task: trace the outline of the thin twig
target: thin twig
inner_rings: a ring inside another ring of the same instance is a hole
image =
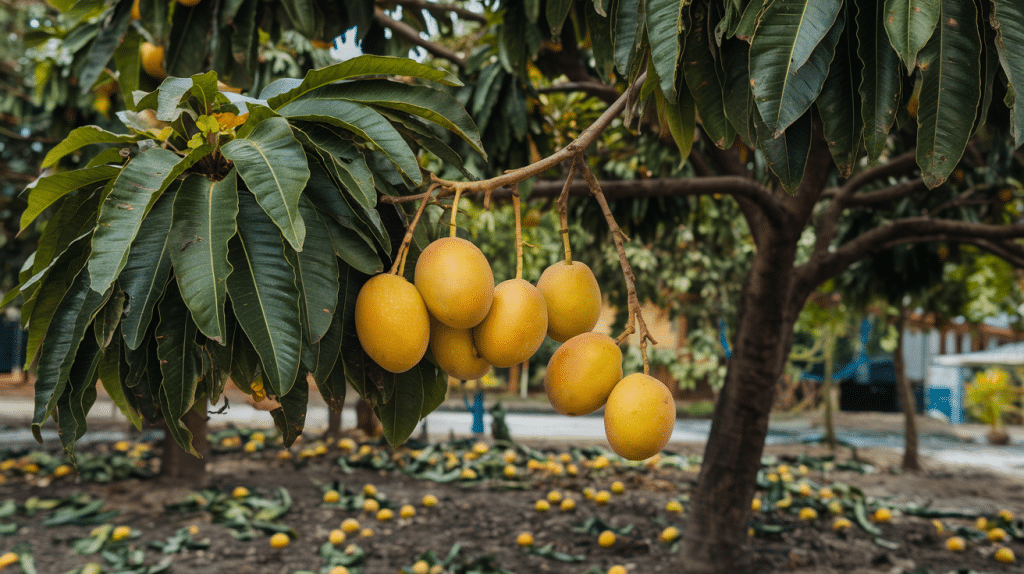
[[[407,230],[399,249],[392,267],[388,273],[403,276],[406,258],[410,247],[415,229],[431,198],[431,194],[436,187],[436,184],[429,187],[427,192],[420,194],[424,197]]]
[[[455,237],[457,232],[457,222],[458,206],[460,199],[461,194],[461,190],[456,190],[456,191],[452,206],[452,210],[450,226],[450,237]]]
[[[628,322],[625,330],[616,340],[616,344],[620,344],[630,335],[638,332],[640,340],[639,344],[643,361],[644,374],[649,374],[649,362],[646,351],[647,341],[657,344],[651,335],[643,318],[635,286],[635,277],[630,266],[624,250],[624,241],[630,241],[618,225],[603,194],[599,183],[587,164],[581,159],[576,159],[594,196],[600,205],[609,227],[618,255],[627,288],[628,314]]]
[[[433,2],[422,0],[398,0],[394,3],[404,8],[426,10],[432,13],[445,12],[449,12],[458,16],[460,20],[467,20],[482,23],[486,23],[486,16],[482,14],[463,8],[453,4],[438,2]]]
[[[452,50],[440,44],[425,39],[420,36],[420,32],[408,24],[390,18],[379,6],[375,8],[374,18],[382,27],[390,29],[393,33],[424,49],[434,55],[448,60],[462,68],[466,68],[467,60]]]

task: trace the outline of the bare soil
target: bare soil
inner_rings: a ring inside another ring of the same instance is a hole
[[[378,464],[394,454],[379,445],[363,457],[343,452],[333,441],[327,453],[299,460],[302,449],[312,449],[314,442],[292,448],[293,460],[278,460],[279,446],[248,455],[239,448],[215,453],[209,458],[210,487],[229,494],[237,485],[267,497],[283,486],[291,496],[291,508],[276,522],[293,529],[297,536],[286,549],[274,550],[269,544],[269,531],[257,531],[252,540],[238,540],[207,510],[168,511],[167,506],[193,498],[195,490],[150,479],[133,478],[105,484],[85,482],[73,476],[57,479],[9,471],[0,487],[0,504],[9,499],[23,506],[29,498],[53,499],[83,493],[105,501],[103,509],[119,511],[109,523],[130,526],[138,534],[126,543],[145,552],[144,564],[157,565],[165,556],[148,544],[170,538],[181,528],[196,525],[200,532],[193,538],[209,546],[170,555],[169,572],[196,574],[329,572],[321,551],[330,531],[351,516],[374,530],[373,537],[350,536],[342,547],[355,542],[367,556],[351,572],[390,574],[409,568],[428,549],[443,558],[458,544],[461,550],[445,572],[468,573],[467,563],[475,562],[480,573],[605,572],[612,564],[623,564],[631,574],[683,572],[679,546],[658,541],[665,526],[684,528],[686,517],[665,511],[668,500],[685,501],[697,478],[695,467],[684,464],[649,467],[612,464],[603,469],[593,468],[592,456],[572,450],[578,476],[528,470],[522,451],[516,464],[523,478],[507,481],[502,475],[475,481],[432,482],[392,469],[358,467],[376,455]],[[797,497],[793,509],[754,513],[751,521],[759,527],[748,543],[759,572],[872,573],[1023,572],[1024,541],[1020,538],[1003,543],[1015,552],[1018,563],[1005,566],[992,558],[997,545],[985,540],[975,526],[975,516],[994,518],[1000,509],[1024,517],[1024,480],[963,467],[928,465],[925,472],[910,476],[891,469],[900,462],[896,453],[878,449],[858,454],[877,468],[872,472],[812,470],[802,478],[816,485],[848,485],[862,489],[870,509],[879,504],[898,508],[891,523],[879,524],[881,544],[855,524],[846,534],[835,534],[827,510],[811,523],[799,520],[796,510],[805,503]],[[70,544],[89,535],[94,525],[44,527],[45,512],[31,517],[19,513],[0,521],[18,524],[15,534],[0,537],[0,555],[20,544],[30,544],[39,574],[74,572],[87,562],[103,562],[102,554],[76,555]],[[414,518],[379,522],[371,515],[322,503],[323,491],[332,483],[359,494],[365,484],[373,484],[397,512],[403,503],[416,506]],[[797,457],[827,455],[821,447],[772,445],[766,454],[798,468]],[[580,558],[578,562],[565,562],[525,552],[515,544],[520,532],[532,532],[536,549],[553,543],[552,550]],[[534,504],[554,489],[578,502],[573,512],[536,512]],[[898,512],[914,504],[961,513],[963,517],[941,518],[946,533],[938,534],[930,518]],[[621,533],[611,548],[598,546],[596,533],[576,531],[594,517]],[[603,507],[584,497],[584,489],[606,490],[618,479],[627,488]],[[945,538],[956,529],[975,535],[962,554],[945,550]],[[503,465],[496,448],[479,460],[459,463],[482,470]],[[678,450],[663,462],[695,460],[702,448],[695,444]],[[530,447],[557,456],[570,450],[566,444],[534,444]],[[430,493],[440,500],[434,508],[423,508],[421,500]],[[397,453],[411,473],[408,449]],[[103,454],[111,445],[94,445],[89,449]],[[844,452],[834,461],[841,467],[850,455]]]

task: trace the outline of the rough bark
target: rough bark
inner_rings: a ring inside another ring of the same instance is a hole
[[[328,426],[324,436],[327,438],[338,438],[341,434],[341,422],[343,406],[343,401],[342,404],[336,406],[328,404]]]
[[[905,373],[902,343],[906,310],[901,308],[896,322],[897,336],[897,343],[894,351],[893,362],[900,406],[904,416],[905,430],[905,444],[902,465],[903,470],[914,472],[921,470],[918,452],[918,435],[916,423],[916,405],[912,389]]]
[[[796,315],[780,302],[780,295],[791,290],[791,271],[796,249],[796,239],[772,234],[771,241],[765,242],[757,252],[739,304],[736,339],[725,382],[717,400],[697,487],[691,498],[692,506],[684,536],[683,551],[685,572],[703,574],[750,571],[750,554],[740,550],[747,544],[747,524],[776,387],[792,342],[792,333]]]
[[[161,468],[159,476],[161,481],[176,486],[184,486],[192,488],[202,488],[206,486],[208,478],[206,466],[206,458],[210,452],[210,447],[207,435],[207,417],[205,411],[205,403],[203,403],[204,409],[198,412],[194,409],[187,412],[182,419],[192,437],[192,444],[203,458],[198,458],[182,449],[168,433],[162,442]]]

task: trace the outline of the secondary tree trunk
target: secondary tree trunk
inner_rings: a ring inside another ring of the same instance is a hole
[[[823,398],[825,429],[825,434],[824,438],[831,451],[835,451],[837,444],[835,429],[834,413],[836,407],[834,399],[834,384],[833,375],[835,351],[837,335],[832,325],[827,325],[825,330],[823,382]]]
[[[751,571],[750,556],[744,549],[747,545],[747,526],[776,387],[792,344],[792,331],[799,309],[791,297],[797,236],[780,237],[768,232],[759,247],[739,303],[736,339],[725,382],[717,400],[712,424],[684,536],[683,548],[684,572],[696,574],[746,573]]]
[[[344,398],[342,398],[341,404],[336,405],[328,403],[328,426],[324,436],[327,438],[338,438],[341,434],[341,426],[342,412],[344,404]]]
[[[190,410],[181,418],[192,437],[192,443],[197,452],[201,454],[203,458],[198,458],[182,449],[167,432],[163,441],[161,461],[160,480],[169,484],[194,488],[201,488],[206,486],[207,479],[206,458],[210,452],[210,447],[207,434],[207,418],[205,410],[205,402],[201,402],[202,410],[198,412],[194,409]]]
[[[906,310],[901,307],[896,321],[897,335],[897,343],[894,351],[893,362],[900,405],[904,416],[905,428],[905,445],[902,466],[903,470],[913,472],[921,469],[918,451],[918,434],[916,424],[916,402],[909,382],[905,374],[905,369],[903,357],[903,346],[902,342]]]

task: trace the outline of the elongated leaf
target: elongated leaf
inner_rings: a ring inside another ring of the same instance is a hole
[[[330,327],[338,300],[338,267],[331,236],[326,224],[308,199],[302,198],[299,205],[300,210],[307,223],[308,234],[307,239],[309,248],[295,254],[295,270],[300,283],[303,302],[305,309],[309,343],[316,343]]]
[[[202,72],[210,44],[208,37],[211,25],[214,20],[214,11],[218,3],[204,1],[192,6],[176,5],[173,13],[171,31],[168,35],[168,44],[165,57],[165,68],[169,76],[186,77]]]
[[[50,324],[62,301],[74,283],[76,277],[85,265],[89,255],[89,235],[87,234],[72,241],[60,256],[55,258],[52,265],[35,276],[41,276],[31,296],[22,307],[23,317],[28,317],[27,321],[23,320],[24,325],[28,330],[28,339],[26,345],[26,370],[34,362]]]
[[[890,43],[886,30],[881,24],[885,14],[884,5],[874,0],[857,0],[857,14],[856,18],[858,45],[857,52],[863,68],[859,90],[862,102],[863,132],[868,161],[876,162],[884,150],[891,129],[895,121],[901,95],[900,58]]]
[[[73,282],[56,307],[41,344],[35,389],[35,409],[32,424],[33,434],[41,441],[40,427],[52,413],[57,401],[62,395],[69,380],[75,357],[92,320],[109,295],[96,292],[90,288],[91,280],[87,268],[78,273]]]
[[[446,71],[437,69],[406,58],[370,55],[362,55],[343,62],[308,72],[300,84],[269,98],[261,94],[261,98],[268,100],[269,107],[276,110],[312,90],[342,80],[368,76],[398,75],[416,77],[451,86],[462,86],[457,77]]]
[[[948,177],[959,161],[969,140],[980,100],[980,65],[981,41],[976,24],[977,10],[974,2],[961,2],[954,0],[942,0],[939,24],[932,39],[921,51],[919,58],[922,63],[922,86],[919,98],[917,146],[917,161],[922,170],[922,178],[929,188],[939,185]]]
[[[708,38],[708,5],[703,3],[690,4],[690,25],[685,42],[683,71],[685,80],[693,100],[704,131],[719,148],[726,148],[731,146],[736,134],[727,117],[725,90],[722,79],[726,73],[721,68],[720,56],[713,53]]]
[[[855,53],[856,48],[854,28],[851,24],[843,34],[836,48],[835,57],[828,76],[816,103],[822,123],[824,136],[834,161],[842,176],[849,178],[859,153],[862,136],[863,122],[860,116],[860,99],[857,87],[862,76],[860,72],[860,62]],[[848,11],[844,5],[843,12]]]
[[[373,175],[362,154],[355,145],[326,127],[313,124],[304,124],[305,130],[294,129],[295,137],[308,149],[312,148],[335,181],[339,182],[353,199],[367,208],[376,206],[376,191]]]
[[[299,33],[308,38],[316,37],[315,31],[317,27],[323,21],[318,22],[318,11],[315,3],[311,0],[284,0],[282,4],[295,30]]]
[[[385,80],[364,80],[321,87],[313,93],[318,97],[343,99],[401,111],[420,117],[447,129],[469,143],[474,150],[486,157],[476,124],[459,102],[448,93],[426,86],[420,86]]]
[[[143,40],[139,33],[130,29],[115,52],[114,57],[115,68],[119,71],[118,84],[124,102],[132,109],[133,100],[132,93],[139,88],[139,80],[141,72],[141,59],[139,55],[139,47]]]
[[[74,447],[77,440],[83,436],[87,429],[87,414],[96,400],[96,374],[100,356],[98,346],[94,338],[85,337],[77,351],[63,394],[57,402],[57,413],[58,431],[62,445],[72,465],[75,465]]]
[[[120,337],[115,336],[111,339],[111,344],[102,351],[102,355],[97,370],[97,374],[108,396],[129,421],[137,430],[141,430],[142,420],[140,413],[130,402],[124,391],[121,375],[121,361],[122,343]]]
[[[344,375],[344,369],[339,358],[343,328],[342,323],[342,313],[335,313],[332,318],[331,326],[321,339],[314,346],[317,353],[316,367],[311,373],[320,393],[332,408],[340,408],[344,400],[346,383]],[[334,303],[337,308],[338,299]]]
[[[614,20],[612,38],[615,67],[622,76],[628,75],[631,66],[632,60],[636,52],[637,37],[639,33],[642,19],[641,5],[639,0],[618,0]]]
[[[804,114],[818,95],[826,78],[842,26],[838,21],[842,0],[776,0],[767,6],[759,22],[750,46],[750,80],[755,100],[763,122],[777,136],[793,122]],[[838,32],[829,33],[838,24]]]
[[[647,32],[651,48],[650,58],[661,80],[661,91],[669,102],[675,101],[679,59],[681,54],[680,35],[684,33],[684,12],[687,7],[686,3],[678,0],[647,0],[646,6]]]
[[[309,392],[305,369],[300,369],[299,373],[287,394],[278,399],[282,407],[271,410],[270,413],[277,428],[282,432],[282,438],[285,448],[290,447],[303,431],[308,401]]]
[[[126,298],[123,292],[115,285],[111,295],[94,320],[93,324],[95,337],[102,350],[112,343],[114,335],[118,332]]]
[[[78,77],[83,93],[87,92],[90,86],[94,84],[104,70],[120,44],[131,22],[130,14],[131,8],[127,3],[123,2],[116,6],[108,18],[103,18],[101,29],[92,43],[84,59],[83,65],[79,68]]]
[[[195,401],[199,382],[204,374],[203,361],[200,347],[195,342],[198,329],[174,284],[170,284],[159,305],[159,321],[155,330],[162,383],[161,393],[165,396],[162,403],[166,408],[163,414],[169,426],[173,424],[192,408]]]
[[[807,113],[794,123],[783,134],[776,137],[764,123],[758,114],[754,118],[758,136],[758,145],[764,154],[769,167],[779,179],[781,184],[788,193],[794,193],[802,180],[805,165],[809,154],[812,129],[811,113]]]
[[[587,27],[597,69],[602,77],[607,77],[614,73],[614,52],[612,39],[611,18],[599,10],[585,10]],[[601,0],[595,0],[595,6],[601,3]],[[607,1],[610,7],[610,0]]]
[[[61,159],[70,153],[88,145],[107,143],[132,143],[138,141],[142,136],[130,134],[116,134],[95,126],[85,126],[74,129],[66,138],[47,153],[41,165],[44,169],[54,166]]]
[[[236,233],[237,195],[237,179],[234,169],[222,180],[216,183],[201,175],[194,174],[187,177],[177,192],[174,202],[169,251],[181,295],[200,331],[207,337],[221,344],[227,335],[225,324],[226,280],[231,271],[227,256],[229,239]]]
[[[201,454],[196,450],[192,442],[192,435],[185,423],[177,419],[173,419],[164,415],[164,420],[169,434],[181,448],[193,456],[201,459]],[[168,412],[173,408],[168,402],[168,397],[163,391],[161,386],[157,395],[151,397],[159,406],[161,414]],[[136,389],[145,386],[139,384]]]
[[[422,181],[418,163],[414,154],[402,136],[385,118],[370,107],[355,102],[339,100],[323,97],[315,93],[289,103],[277,110],[285,117],[325,123],[343,128],[378,147],[404,175],[418,186]]]
[[[324,219],[329,230],[335,255],[359,271],[371,275],[383,272],[383,264],[372,244],[365,236],[330,219]]]
[[[127,348],[131,350],[138,349],[144,340],[152,317],[156,302],[161,298],[167,285],[171,267],[170,251],[171,247],[170,234],[174,196],[168,193],[159,199],[143,222],[130,250],[128,260],[119,277],[119,286],[128,298],[122,325],[122,332]]]
[[[546,13],[547,22],[551,29],[551,33],[552,37],[558,37],[561,33],[564,22],[572,6],[572,0],[550,0],[547,2]]]
[[[37,179],[26,188],[28,192],[28,204],[21,218],[21,228],[25,229],[31,222],[56,201],[74,190],[113,178],[120,172],[119,168],[111,166],[102,166],[59,173]]]
[[[233,140],[220,148],[224,156],[234,162],[240,176],[261,206],[296,251],[301,251],[305,235],[305,227],[298,209],[299,196],[309,177],[309,171],[306,156],[301,145],[293,136],[287,121],[282,118],[269,118],[260,123],[247,138]]]
[[[891,45],[904,63],[908,74],[912,73],[918,62],[918,54],[932,36],[939,18],[941,0],[886,0],[884,4],[884,26]]]
[[[416,366],[404,373],[398,374],[387,373],[385,385],[393,388],[390,399],[377,406],[376,410],[384,430],[384,436],[393,447],[404,442],[411,434],[425,412],[429,412],[436,408],[437,395],[442,395],[447,385],[445,377],[439,375],[440,370],[428,360],[424,359]]]
[[[141,226],[143,219],[162,192],[186,169],[199,159],[191,155],[185,158],[162,148],[151,148],[137,156],[122,169],[100,209],[96,231],[94,235],[89,266],[93,289],[100,292],[106,291],[124,267],[128,257],[129,249]]]
[[[678,102],[667,101],[659,86],[654,92],[657,99],[657,105],[663,126],[667,126],[679,150],[681,161],[686,161],[693,143],[695,128],[695,111],[693,101],[688,90],[681,90],[678,95]]]
[[[723,53],[723,67],[726,72],[724,84],[725,96],[725,112],[731,124],[746,146],[755,147],[757,140],[757,136],[754,125],[754,118],[757,113],[757,109],[750,88],[748,69],[748,46],[742,42],[737,42]]]
[[[302,334],[299,313],[299,297],[294,270],[285,257],[281,235],[265,212],[260,209],[252,195],[239,191],[238,235],[231,242],[228,257],[234,271],[228,276],[228,291],[236,318],[260,357],[263,375],[267,384],[276,396],[284,396],[293,384],[299,369]]]
[[[364,382],[366,375],[366,364],[369,360],[359,342],[355,327],[355,302],[359,291],[369,277],[348,265],[339,264],[339,280],[340,284],[339,299],[336,314],[341,314],[342,338],[340,357],[346,378],[353,386],[359,394],[365,396]]]
[[[1017,96],[1011,111],[1011,133],[1018,148],[1024,145],[1024,48],[1024,5],[1013,0],[994,0],[992,23],[996,30],[995,42],[1001,65],[1010,85]]]

